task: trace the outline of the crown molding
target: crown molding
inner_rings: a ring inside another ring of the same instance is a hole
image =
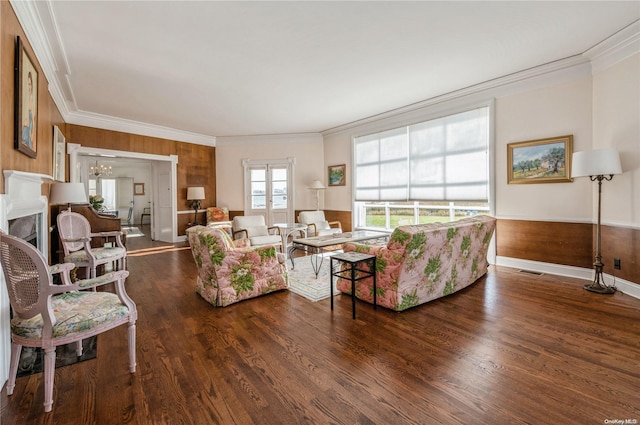
[[[171,128],[152,124],[144,123],[136,121],[83,111],[70,112],[64,120],[70,124],[81,125],[91,127],[142,135],[177,141],[216,147],[216,137]]]
[[[72,89],[72,73],[60,35],[55,15],[49,1],[28,1],[10,0],[11,5],[21,25],[39,63],[49,83],[48,89],[65,122],[69,123],[122,132],[210,146],[216,146],[216,137],[156,125],[147,123],[87,112],[78,109]]]
[[[323,143],[323,138],[321,133],[292,133],[290,134],[258,135],[244,136],[221,136],[216,138],[217,146],[227,146],[231,145],[236,146],[240,144],[249,145],[279,144],[284,143],[288,144],[305,143]]]
[[[635,54],[640,53],[640,20],[637,20],[600,43],[584,52],[583,56],[587,58],[591,61],[593,74],[596,74]]]

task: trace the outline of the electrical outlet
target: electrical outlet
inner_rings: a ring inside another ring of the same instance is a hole
[[[621,268],[621,260],[618,258],[614,258],[614,269],[620,270]]]

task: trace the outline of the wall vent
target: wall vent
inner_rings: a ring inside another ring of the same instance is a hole
[[[538,276],[540,276],[544,275],[544,273],[535,271],[521,269],[517,271],[520,273],[523,273],[530,274]]]

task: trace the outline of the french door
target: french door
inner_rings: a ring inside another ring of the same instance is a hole
[[[263,161],[244,161],[245,179],[245,215],[263,215],[268,226],[277,223],[287,223],[295,221],[294,216],[293,191],[291,185],[293,170],[293,159],[285,160]]]

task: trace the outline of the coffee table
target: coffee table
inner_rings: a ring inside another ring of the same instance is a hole
[[[342,233],[304,238],[294,238],[288,251],[292,264],[293,269],[295,266],[292,254],[295,249],[301,249],[312,253],[310,260],[315,274],[317,278],[324,259],[324,254],[333,250],[341,249],[342,244],[352,242],[359,242],[380,239],[387,240],[390,234],[385,232],[365,230],[357,230],[352,232]]]

